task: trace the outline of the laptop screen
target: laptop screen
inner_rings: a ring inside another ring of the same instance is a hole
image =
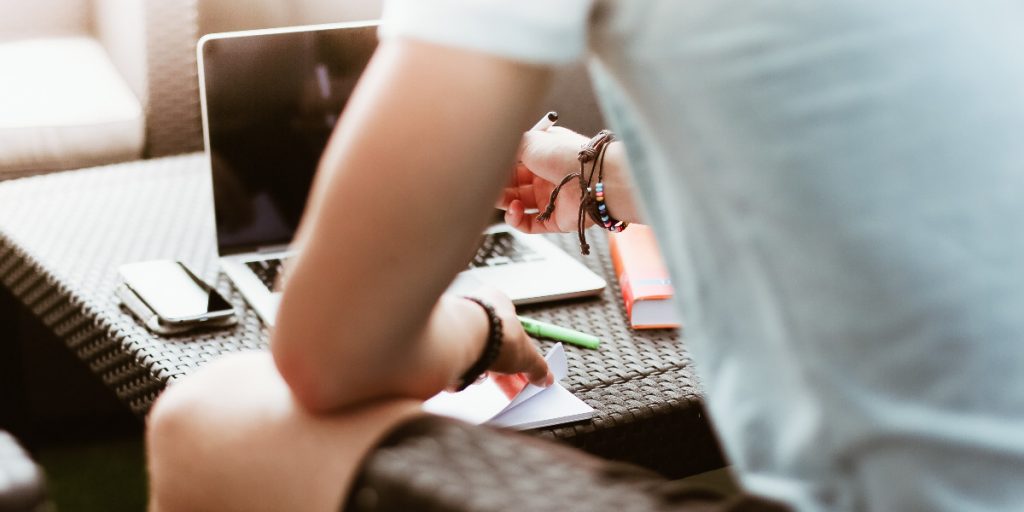
[[[318,27],[292,32],[249,32],[208,38],[203,42],[201,66],[208,148],[210,153],[219,254],[232,254],[290,242],[295,234],[321,154],[345,104],[376,46],[377,24],[358,26]]]

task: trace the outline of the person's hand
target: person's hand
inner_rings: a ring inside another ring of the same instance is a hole
[[[488,370],[494,372],[508,374],[524,373],[531,383],[545,388],[554,382],[554,377],[550,372],[546,361],[527,335],[517,317],[515,307],[507,296],[494,288],[480,288],[471,294],[492,306],[502,322],[503,334],[503,340],[498,357]],[[484,315],[483,309],[477,305],[473,304]]]
[[[555,201],[555,206],[550,218],[545,221],[537,220],[537,213],[525,213],[529,210],[543,211],[548,206],[551,192],[565,176],[580,170],[580,164],[577,157],[579,151],[590,139],[565,128],[556,126],[544,131],[528,131],[524,133],[514,174],[505,188],[497,206],[505,211],[505,222],[514,228],[527,233],[572,232],[577,229],[581,192],[578,178],[573,178],[562,187]],[[621,142],[612,142],[606,151],[604,164],[605,200],[611,212],[619,219],[629,222],[638,221],[631,190],[631,184]],[[593,223],[588,215],[584,219],[588,228]]]
[[[566,175],[579,170],[578,151],[589,140],[581,134],[556,126],[544,131],[528,131],[524,135],[513,177],[503,191],[498,207],[505,210],[505,222],[518,230],[529,233],[566,232],[576,231],[581,193],[578,180],[574,178],[564,185],[556,199],[553,213],[548,221],[539,221],[536,214],[527,214],[526,210],[544,210],[548,205],[551,192]]]

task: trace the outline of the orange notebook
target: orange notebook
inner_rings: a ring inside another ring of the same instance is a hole
[[[625,231],[610,234],[610,250],[619,283],[621,288],[626,311],[632,327],[636,329],[680,327],[681,322],[673,301],[673,289],[667,268],[661,255],[653,231],[647,225],[631,224]]]

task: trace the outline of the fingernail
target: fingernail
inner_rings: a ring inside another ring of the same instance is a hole
[[[549,387],[554,384],[554,378],[553,374],[549,372],[546,377],[545,382],[545,386],[543,387]]]

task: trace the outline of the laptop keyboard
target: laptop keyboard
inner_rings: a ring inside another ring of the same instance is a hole
[[[471,269],[476,268],[496,267],[502,265],[541,260],[543,256],[528,246],[521,243],[511,234],[504,232],[484,234],[476,254],[467,266]],[[245,263],[269,290],[274,290],[275,282],[289,258],[273,259],[250,261]]]
[[[514,236],[506,232],[497,232],[483,235],[480,246],[476,254],[469,264],[468,268],[494,267],[508,264],[540,260],[544,257],[530,247],[518,242]]]
[[[246,264],[268,289],[274,290],[275,282],[282,271],[284,265],[290,258],[278,258],[246,262]]]

